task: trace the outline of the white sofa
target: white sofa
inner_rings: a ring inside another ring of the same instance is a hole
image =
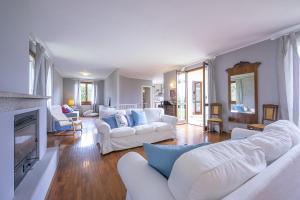
[[[228,200],[281,200],[286,199],[293,200],[300,199],[300,191],[298,188],[300,184],[300,146],[299,142],[300,138],[300,131],[296,126],[288,127],[289,122],[285,121],[280,121],[271,128],[277,128],[284,132],[288,132],[291,136],[293,144],[287,152],[282,155],[257,174],[235,189],[221,199]],[[127,200],[177,200],[171,190],[167,179],[151,167],[150,167],[145,159],[140,155],[134,152],[129,152],[122,157],[118,163],[118,170],[123,181],[127,189]],[[240,130],[235,130],[234,137],[237,136],[236,140],[227,142],[237,142],[250,141],[250,138],[242,139],[242,133],[236,133]],[[245,133],[245,137],[252,136],[257,136],[264,135],[260,132],[254,131],[245,131],[241,130]],[[212,192],[216,191],[215,185],[207,185],[207,182],[203,182],[203,187],[209,188]],[[179,183],[187,181],[179,177],[175,177]],[[184,171],[183,173],[190,173],[198,170],[197,169]],[[189,152],[187,152],[177,159],[174,165],[172,172],[178,160]],[[187,197],[183,199],[189,200],[190,198]],[[208,148],[206,146],[199,148]],[[277,147],[273,143],[273,147]],[[203,159],[202,155],[199,159]],[[186,187],[184,184],[182,187]]]
[[[98,141],[97,141],[100,145],[101,153],[106,154],[113,151],[126,149],[141,146],[145,143],[153,143],[169,139],[173,139],[176,138],[176,128],[177,118],[172,116],[166,115],[163,114],[163,109],[157,108],[145,108],[144,110],[140,109],[133,109],[135,110],[144,111],[147,119],[147,124],[131,127],[124,127],[111,129],[109,125],[101,119],[106,116],[112,115],[118,113],[128,114],[132,110],[125,110],[105,109],[99,111],[99,118],[96,122],[96,126],[98,130]]]

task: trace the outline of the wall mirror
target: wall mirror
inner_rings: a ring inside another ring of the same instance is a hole
[[[257,90],[258,86],[257,79],[257,69],[260,64],[259,62],[253,63],[245,62],[241,62],[226,70],[228,74],[228,104],[230,112],[229,121],[241,123],[257,123],[258,119],[258,95]]]

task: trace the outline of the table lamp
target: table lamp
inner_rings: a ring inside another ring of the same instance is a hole
[[[74,100],[75,99],[68,99],[68,100],[67,104],[72,107],[73,107],[75,103]]]

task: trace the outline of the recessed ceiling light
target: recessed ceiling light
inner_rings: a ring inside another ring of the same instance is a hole
[[[83,76],[87,76],[91,73],[86,72],[80,72]]]

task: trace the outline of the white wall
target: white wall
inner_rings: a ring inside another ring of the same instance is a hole
[[[63,104],[66,104],[69,98],[70,99],[74,99],[75,97],[75,86],[76,80],[69,78],[63,78]]]
[[[63,78],[63,98],[62,103],[65,104],[67,103],[68,99],[74,99],[75,97],[75,88],[76,80],[71,78]],[[98,82],[97,80],[98,88],[98,103],[102,105],[104,104],[104,80],[99,80]]]
[[[100,105],[104,105],[104,80],[100,80],[97,82],[98,86],[98,102]]]
[[[29,10],[30,4],[26,1],[15,1],[5,0],[1,1],[0,12],[0,31],[1,29],[0,38],[0,91],[5,91],[25,93],[29,93],[29,63],[28,59],[29,47],[29,32],[30,14]]]
[[[111,98],[111,105],[112,107],[120,105],[119,104],[119,70],[116,70],[110,74],[104,81],[104,103],[107,104],[108,100],[108,98]]]
[[[120,76],[120,104],[141,104],[142,102],[142,96],[141,89],[142,91],[142,86],[152,86],[152,82],[151,80],[137,79]]]
[[[52,105],[61,105],[63,102],[63,79],[59,73],[54,69],[53,72],[53,86],[52,101]]]
[[[235,127],[246,127],[246,124],[239,124],[228,122],[229,111],[228,106],[228,75],[226,69],[241,61],[258,62],[262,62],[258,69],[258,95],[259,121],[261,121],[262,115],[262,105],[271,103],[272,104],[279,104],[279,98],[277,88],[277,68],[276,64],[277,56],[277,40],[267,40],[254,45],[249,46],[223,55],[217,56],[216,61],[216,93],[218,102],[222,103],[223,107],[223,118],[225,122],[225,130],[230,130]]]

